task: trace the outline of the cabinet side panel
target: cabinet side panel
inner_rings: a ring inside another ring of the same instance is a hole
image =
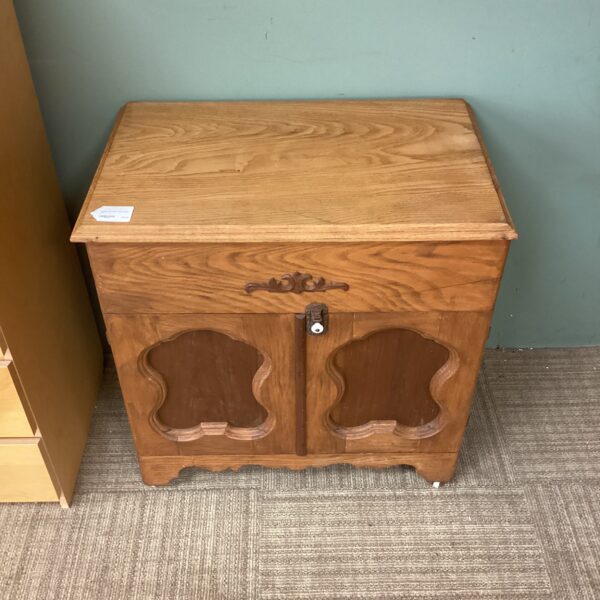
[[[75,248],[69,244],[69,224],[56,177],[12,2],[0,0],[0,121],[2,158],[0,172],[0,238],[2,245],[0,256],[0,279],[2,286],[0,297],[0,323],[25,392],[26,398],[42,436],[58,480],[66,497],[71,497],[85,443],[91,414],[101,380],[102,350]]]

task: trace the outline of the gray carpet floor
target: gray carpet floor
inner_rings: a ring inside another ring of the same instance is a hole
[[[564,599],[590,600],[600,598],[600,348],[486,352],[456,479],[439,490],[434,490],[407,467],[378,470],[340,466],[296,472],[248,467],[237,473],[214,474],[190,469],[168,488],[147,488],[141,482],[114,369],[108,368],[80,475],[74,506],[68,512],[55,505],[0,505],[0,597],[4,599],[292,599],[313,598],[336,599]]]

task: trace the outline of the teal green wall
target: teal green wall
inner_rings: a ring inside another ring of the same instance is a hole
[[[600,2],[596,0],[245,0],[230,1],[186,0],[15,0],[61,182],[72,217],[77,213],[119,105],[133,99],[341,98],[463,96],[474,106],[521,239],[512,245],[489,345],[518,346],[600,344]]]

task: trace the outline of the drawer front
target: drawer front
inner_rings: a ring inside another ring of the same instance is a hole
[[[87,244],[103,311],[108,314],[197,313],[299,313],[311,302],[325,302],[330,310],[340,312],[372,312],[421,311],[485,311],[492,310],[508,247],[507,241],[481,241],[483,242],[311,244]]]
[[[21,398],[17,390],[19,386],[16,383],[16,374],[13,363],[9,360],[0,360],[0,438],[11,437],[28,437],[34,435],[34,429],[30,423],[22,403]]]
[[[58,501],[58,495],[49,474],[41,451],[39,438],[15,441],[0,440],[0,502],[33,502]]]

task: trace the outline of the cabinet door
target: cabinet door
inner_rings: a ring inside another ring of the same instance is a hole
[[[108,331],[138,453],[142,456],[213,454],[231,454],[294,453],[296,440],[295,402],[296,320],[293,315],[208,315],[107,316]]]
[[[467,418],[484,342],[487,336],[490,313],[447,313],[419,312],[391,314],[330,313],[328,330],[324,335],[307,337],[307,385],[306,389],[308,453],[397,452],[454,452],[458,450]]]

